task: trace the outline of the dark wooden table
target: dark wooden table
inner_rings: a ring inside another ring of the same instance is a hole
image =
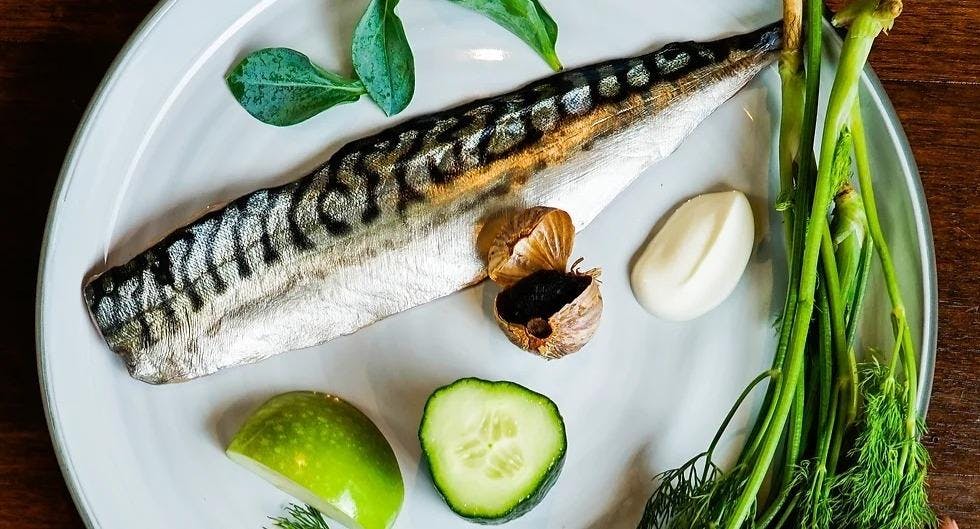
[[[79,528],[83,525],[67,492],[49,440],[37,382],[34,342],[34,301],[38,254],[49,201],[64,154],[81,116],[100,79],[124,42],[156,0],[0,0],[0,173],[4,186],[4,226],[0,228],[5,256],[0,262],[7,298],[0,341],[0,529]],[[937,511],[957,518],[962,528],[980,528],[980,168],[980,4],[975,0],[907,0],[906,11],[890,36],[880,39],[871,59],[901,117],[921,170],[935,233],[940,285],[939,344],[927,442],[933,457],[930,492]]]

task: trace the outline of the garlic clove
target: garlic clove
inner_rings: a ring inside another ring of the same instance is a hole
[[[600,322],[603,304],[598,279],[601,272],[597,268],[583,273],[575,271],[540,270],[517,282],[511,287],[499,293],[493,306],[496,320],[511,342],[525,350],[548,359],[557,359],[580,350],[594,335]]]
[[[565,270],[574,242],[575,229],[569,214],[562,210],[546,207],[534,207],[517,214],[504,223],[490,248],[488,255],[488,272],[491,279],[504,287],[508,287],[539,270]]]

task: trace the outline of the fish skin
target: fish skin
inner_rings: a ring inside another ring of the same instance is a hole
[[[673,43],[651,53],[563,72],[503,95],[479,100],[410,121],[344,146],[314,172],[290,184],[256,191],[183,227],[128,262],[92,278],[84,288],[84,298],[97,327],[111,349],[123,358],[132,377],[153,384],[178,382],[206,375],[226,367],[254,362],[287,350],[315,345],[356,330],[382,318],[454,292],[485,278],[482,231],[506,213],[540,204],[568,210],[578,230],[586,225],[646,168],[670,154],[697,125],[773,60],[782,40],[778,23],[750,33],[707,43]]]

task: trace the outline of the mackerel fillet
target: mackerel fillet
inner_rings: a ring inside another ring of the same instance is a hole
[[[344,146],[314,172],[288,185],[255,191],[179,229],[125,264],[109,269],[86,284],[83,296],[104,339],[125,361],[132,377],[153,384],[176,382],[206,375],[225,367],[254,362],[288,350],[315,345],[356,330],[382,318],[454,292],[485,278],[485,259],[480,245],[496,219],[521,208],[542,205],[565,209],[580,230],[647,167],[669,155],[697,125],[773,60],[780,45],[780,28],[774,24],[750,33],[708,43],[672,43],[653,53],[562,72],[514,91],[415,119]]]

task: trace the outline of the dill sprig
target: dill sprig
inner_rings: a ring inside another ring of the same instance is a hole
[[[722,471],[707,458],[707,452],[702,452],[678,468],[665,471],[653,478],[660,484],[647,503],[639,527],[643,529],[662,527],[671,521],[679,511],[684,510],[702,490],[706,484],[713,482]]]
[[[890,368],[876,362],[863,368],[861,388],[864,399],[864,411],[858,425],[858,435],[849,454],[855,465],[839,477],[835,499],[842,516],[851,527],[880,527],[888,520],[895,499],[901,487],[902,475],[900,460],[900,449],[902,444],[904,415],[901,403],[896,394],[898,384]]]
[[[677,468],[665,471],[654,478],[659,483],[646,505],[638,529],[695,529],[716,527],[733,514],[734,504],[732,500],[740,495],[745,486],[747,478],[747,466],[745,462],[741,462],[728,472],[723,472],[713,461],[714,451],[732,419],[744,401],[757,385],[768,379],[776,379],[780,373],[776,370],[769,370],[757,376],[742,392],[729,411],[707,449]],[[755,503],[749,506],[753,517],[755,513]]]
[[[920,440],[923,427],[920,419],[916,426],[916,435],[908,437],[906,423],[908,401],[902,397],[908,389],[896,378],[893,367],[875,362],[863,368],[862,391],[864,398],[864,411],[859,424],[859,434],[850,453],[855,465],[840,476],[835,486],[834,504],[841,512],[841,519],[847,527],[885,529],[917,529],[936,526],[936,516],[928,505],[925,481],[929,460],[928,454]]]
[[[669,527],[671,523],[696,509],[697,505],[709,496],[713,485],[722,473],[721,469],[710,460],[707,452],[702,452],[678,468],[665,471],[654,478],[660,483],[648,502],[639,526],[640,529],[649,529]]]
[[[330,529],[323,516],[318,510],[313,507],[308,505],[303,506],[291,504],[285,508],[285,514],[280,517],[270,517],[274,527],[278,529]]]
[[[728,472],[724,472],[708,458],[708,452],[703,452],[677,469],[667,471],[658,476],[661,484],[650,499],[638,529],[706,529],[716,527],[730,515],[733,505],[731,499],[737,496],[745,484],[744,468],[738,467]]]
[[[929,505],[926,489],[926,479],[927,469],[930,463],[930,459],[927,451],[920,441],[921,435],[915,439],[906,441],[908,444],[910,457],[907,461],[904,478],[892,518],[888,524],[882,526],[883,529],[908,529],[931,528],[936,527],[938,520],[935,513]],[[920,419],[917,426],[921,430],[925,429]]]
[[[860,452],[854,469],[856,478],[850,482],[851,495],[863,492],[865,498],[875,498],[885,518],[871,527],[891,529],[917,529],[936,526],[936,516],[929,506],[925,486],[929,457],[921,441],[924,425],[916,409],[920,387],[917,372],[918,360],[893,260],[878,217],[869,152],[859,101],[856,97],[850,117],[858,179],[867,215],[869,234],[875,246],[892,309],[891,313],[894,332],[894,348],[888,369],[873,364],[870,379],[873,383],[866,391],[864,425],[854,450],[867,452],[866,459],[879,458],[875,468],[861,470]],[[887,29],[901,10],[901,2],[897,0],[886,1],[858,0],[859,9],[850,11],[856,17],[851,24],[878,25]],[[870,484],[860,482],[861,478],[874,479],[873,471],[885,474],[878,478],[878,484],[887,487],[873,491]],[[856,521],[875,518],[875,513],[864,513]],[[900,364],[905,377],[898,378],[896,371]],[[860,34],[857,38],[873,40],[873,36]],[[870,509],[861,505],[852,505],[851,509]],[[841,492],[846,494],[848,485],[845,481]]]
[[[832,505],[829,494],[830,488],[826,479],[826,467],[813,460],[807,460],[800,467],[800,481],[809,484],[802,494],[800,502],[799,522],[798,526],[810,529],[827,529],[831,526],[832,514]]]

